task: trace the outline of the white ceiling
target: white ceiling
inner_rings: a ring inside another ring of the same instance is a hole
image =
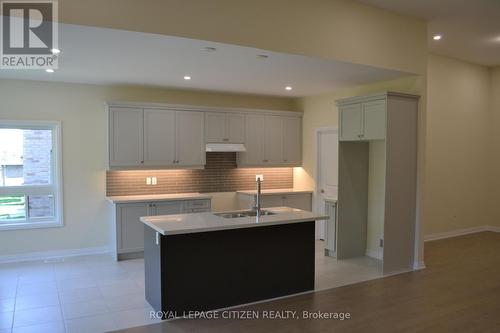
[[[59,68],[55,73],[49,74],[42,70],[0,70],[0,78],[122,85],[140,85],[221,91],[242,93],[287,96],[307,96],[335,90],[342,87],[401,77],[409,74],[400,72],[353,64],[272,52],[245,47],[161,35],[60,24],[59,29],[59,47],[62,51],[59,61]],[[217,47],[217,52],[205,52],[204,47]],[[266,59],[257,58],[258,54],[265,54],[270,57]],[[183,80],[184,75],[193,76],[190,81]],[[294,89],[288,92],[284,88],[289,84]]]
[[[428,20],[428,38],[429,48],[431,52],[464,60],[488,66],[495,66],[500,65],[500,0],[358,0],[364,3],[406,14],[423,19]],[[443,34],[443,39],[435,42],[431,37],[436,34]]]

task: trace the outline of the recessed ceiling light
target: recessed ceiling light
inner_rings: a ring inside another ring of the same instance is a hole
[[[54,73],[54,69],[49,68],[45,70],[47,73]]]
[[[185,79],[183,80],[191,80],[191,76],[187,75],[186,74],[183,78]]]
[[[269,56],[265,54],[259,54],[258,53],[257,58],[264,59],[270,58],[269,57]]]
[[[292,87],[291,86],[287,86],[284,88],[288,91],[291,91],[292,89]]]
[[[435,36],[434,34],[433,39],[437,41],[442,39],[442,35],[438,34],[436,35]]]
[[[214,47],[204,47],[203,50],[209,52],[215,52],[217,49]]]
[[[54,48],[52,49],[51,50],[52,54],[58,54],[62,51],[58,50],[60,49]]]

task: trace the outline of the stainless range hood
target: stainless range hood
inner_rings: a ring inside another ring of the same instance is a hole
[[[218,143],[210,143],[206,144],[206,152],[245,152],[246,150],[245,146],[242,144],[219,143]]]

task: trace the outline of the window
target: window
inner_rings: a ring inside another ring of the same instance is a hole
[[[0,230],[27,228],[53,227],[62,225],[62,195],[60,129],[60,122],[34,122],[4,121],[0,120]]]

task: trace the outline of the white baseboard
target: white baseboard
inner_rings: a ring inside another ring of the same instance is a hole
[[[383,260],[383,253],[382,251],[378,251],[366,249],[366,256],[368,256],[376,259]]]
[[[431,234],[424,236],[424,241],[431,241],[448,238],[466,235],[481,232],[489,231],[496,232],[500,232],[500,227],[494,226],[478,226],[480,227],[467,228],[463,229],[459,229],[446,232],[438,233]]]
[[[413,265],[413,270],[418,270],[425,269],[426,267],[424,261],[415,261]]]
[[[0,255],[0,264],[5,263],[9,263],[29,261],[45,260],[49,259],[79,256],[88,255],[109,253],[109,246],[104,246],[102,247],[97,247],[73,249],[33,252],[20,254],[6,255]]]

